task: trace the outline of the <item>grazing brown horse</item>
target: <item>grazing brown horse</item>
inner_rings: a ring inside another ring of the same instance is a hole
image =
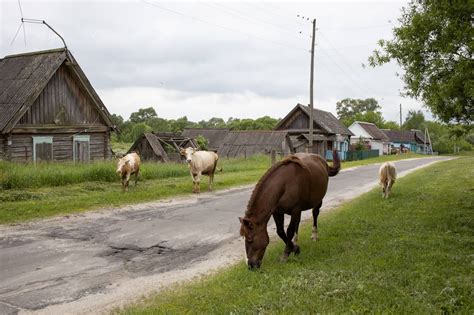
[[[303,210],[312,209],[313,219],[313,239],[317,239],[317,218],[327,189],[329,176],[334,176],[340,171],[340,162],[337,152],[333,150],[333,168],[320,156],[315,154],[297,153],[271,167],[256,185],[248,204],[244,217],[239,219],[241,223],[240,233],[245,239],[245,245],[249,269],[260,267],[269,239],[267,228],[267,224],[271,216],[273,216],[279,237],[285,242],[286,246],[282,258],[285,262],[293,251],[297,255],[300,251],[297,241],[298,228]],[[291,220],[286,232],[284,230],[284,214],[291,215]]]

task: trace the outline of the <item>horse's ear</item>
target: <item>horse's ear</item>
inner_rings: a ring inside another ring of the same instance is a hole
[[[239,217],[239,219],[240,223],[244,225],[246,227],[250,229],[254,228],[253,227],[253,222],[250,220],[246,218]]]

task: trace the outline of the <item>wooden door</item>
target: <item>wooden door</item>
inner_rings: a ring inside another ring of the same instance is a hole
[[[89,162],[90,157],[90,153],[89,142],[87,141],[77,141],[77,140],[73,143],[75,143],[75,152],[76,156],[75,157],[75,161],[80,162]]]
[[[52,153],[53,148],[52,143],[36,143],[35,145],[36,157],[36,161],[51,161],[53,157],[53,151]]]

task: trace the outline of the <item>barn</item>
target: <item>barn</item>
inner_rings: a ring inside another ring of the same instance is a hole
[[[254,131],[230,131],[225,138],[219,148],[218,153],[220,157],[230,158],[241,157],[245,157],[257,154],[270,154],[272,150],[281,155],[287,155],[295,152],[294,151],[287,131],[269,131],[258,130]]]
[[[69,50],[63,48],[6,56],[0,60],[0,156],[6,160],[31,162],[46,161],[69,161],[84,162],[111,158],[110,134],[114,127],[107,109]]]
[[[208,150],[211,151],[217,152],[220,146],[230,130],[226,128],[187,128],[182,131],[182,136],[191,138],[195,138],[201,136],[208,140]]]

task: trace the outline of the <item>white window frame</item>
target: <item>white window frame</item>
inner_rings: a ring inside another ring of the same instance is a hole
[[[87,142],[89,146],[88,155],[88,161],[90,161],[90,135],[74,135],[73,138],[73,161],[76,162],[76,142]]]
[[[35,164],[36,162],[36,144],[45,143],[50,143],[52,146],[51,151],[52,149],[51,156],[52,160],[54,160],[54,151],[53,136],[33,136],[33,160]]]

